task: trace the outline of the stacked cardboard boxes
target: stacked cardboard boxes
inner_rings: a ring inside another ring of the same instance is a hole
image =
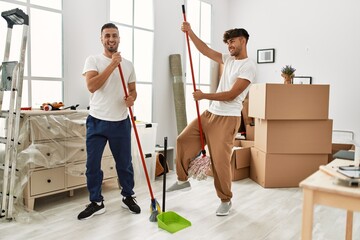
[[[331,153],[332,141],[332,120],[328,119],[329,99],[329,85],[312,85],[278,84],[260,83],[258,84],[253,84],[249,93],[249,116],[254,117],[255,121],[254,145],[251,149],[250,178],[259,184],[264,187],[297,187],[300,182],[314,172],[318,170],[319,166],[327,164],[328,160],[328,154]]]

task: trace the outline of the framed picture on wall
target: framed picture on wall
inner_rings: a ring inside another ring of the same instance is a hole
[[[269,49],[261,49],[257,50],[257,63],[274,63],[275,61],[275,49],[273,48]]]
[[[312,77],[310,76],[295,76],[293,79],[293,84],[312,84]]]

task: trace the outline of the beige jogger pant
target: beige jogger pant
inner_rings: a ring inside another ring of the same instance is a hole
[[[232,181],[231,168],[230,164],[231,160],[232,149],[234,144],[235,137],[240,126],[241,117],[235,116],[221,116],[213,114],[206,110],[200,117],[203,130],[205,143],[208,147],[211,160],[214,180],[214,185],[218,196],[222,202],[228,202],[232,197],[231,185]],[[202,149],[200,140],[198,120],[194,119],[182,132],[177,138],[176,151],[176,170],[179,181],[186,181],[188,178],[188,170],[190,161],[196,157]]]

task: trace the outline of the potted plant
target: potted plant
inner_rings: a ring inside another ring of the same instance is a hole
[[[292,84],[292,80],[295,75],[294,72],[297,70],[290,65],[286,65],[286,66],[282,68],[281,72],[283,73],[281,75],[284,79],[284,84]]]

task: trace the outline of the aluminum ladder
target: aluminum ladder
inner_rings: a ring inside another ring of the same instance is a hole
[[[7,22],[7,35],[5,44],[4,59],[0,68],[1,73],[0,92],[0,117],[5,119],[5,136],[0,137],[0,143],[5,144],[3,162],[0,167],[3,172],[3,180],[2,182],[0,218],[5,218],[9,220],[13,220],[13,214],[14,194],[16,175],[16,164],[20,122],[21,106],[25,56],[29,25],[29,17],[20,9],[16,8],[11,10],[2,12],[1,15]],[[9,61],[12,31],[14,25],[23,25],[23,30],[19,61]],[[9,109],[5,111],[3,105],[5,96],[4,92],[9,92]]]

